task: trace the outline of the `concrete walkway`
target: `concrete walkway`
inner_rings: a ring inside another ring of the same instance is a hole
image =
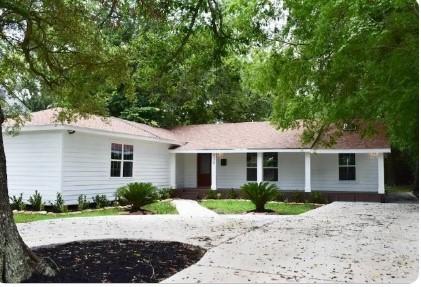
[[[260,215],[224,215],[204,217],[176,215],[130,215],[60,219],[39,221],[17,225],[23,239],[30,247],[81,240],[117,238],[126,239],[177,241],[202,246],[208,250],[199,262],[165,280],[164,283],[314,283],[411,283],[417,278],[419,265],[418,224],[418,204],[396,204],[336,202],[296,216]]]
[[[179,215],[186,217],[218,217],[218,214],[202,206],[196,201],[192,200],[180,199],[175,199],[171,202],[175,205]]]

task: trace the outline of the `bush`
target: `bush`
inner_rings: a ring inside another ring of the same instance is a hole
[[[278,192],[278,193],[275,198],[275,201],[282,202],[284,202],[286,200],[285,196],[282,192]]]
[[[109,206],[110,203],[107,198],[106,195],[97,195],[94,197],[92,197],[93,202],[95,206],[95,208],[99,209],[104,207]]]
[[[172,193],[172,189],[170,188],[163,188],[158,191],[158,195],[160,200],[164,200],[170,198]]]
[[[310,196],[310,202],[315,203],[322,204],[326,204],[328,201],[326,195],[325,195],[320,192],[312,192]]]
[[[132,208],[132,211],[136,211],[141,209],[141,207],[154,202],[160,197],[158,193],[157,188],[150,183],[130,183],[125,186],[121,187],[117,190],[116,196],[119,202],[123,204],[130,204]]]
[[[241,189],[246,195],[253,203],[256,207],[256,212],[263,212],[265,209],[265,204],[269,201],[274,199],[279,192],[279,191],[276,185],[265,182],[259,183],[249,183],[242,186]]]
[[[228,198],[231,199],[237,199],[239,196],[239,194],[236,190],[232,189],[228,192]]]
[[[32,209],[35,211],[40,211],[44,209],[44,201],[43,203],[42,198],[41,193],[40,195],[36,189],[35,192],[31,197],[30,195],[29,202],[30,204]]]
[[[67,212],[67,208],[64,203],[64,200],[61,194],[62,193],[57,193],[56,201],[55,202],[53,206],[54,212],[60,213]]]
[[[24,210],[26,205],[25,204],[23,201],[23,194],[21,193],[19,197],[14,196],[10,197],[11,202],[11,206],[12,210],[16,210],[20,211]]]
[[[81,195],[83,194],[79,195],[78,200],[78,210],[81,211],[86,209],[89,208],[89,203],[88,203],[86,195]]]
[[[305,196],[304,192],[293,192],[291,197],[291,201],[293,202],[300,203],[304,203],[305,201]]]
[[[206,199],[217,199],[218,197],[218,195],[216,191],[214,190],[209,190],[206,195]]]

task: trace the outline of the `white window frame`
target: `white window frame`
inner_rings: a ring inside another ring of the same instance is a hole
[[[132,144],[125,144],[114,142],[113,141],[110,145],[110,160],[109,177],[111,178],[133,178],[134,164],[134,145]],[[112,159],[112,145],[114,144],[121,145],[121,159]],[[112,162],[120,162],[120,175],[118,176],[112,176],[111,174]],[[125,176],[123,177],[124,163],[127,162],[132,162],[132,172],[131,176]],[[131,160],[124,159],[124,150],[125,146],[131,146],[132,148],[133,153],[132,158]]]
[[[258,175],[257,166],[257,153],[252,152],[250,153],[246,153],[246,181],[249,182],[256,182],[257,180],[257,173]],[[255,167],[249,166],[248,167],[248,162],[247,158],[249,154],[255,154],[256,156],[256,165]],[[255,169],[256,171],[256,180],[248,180],[247,174],[249,169]]]
[[[357,158],[355,153],[339,153],[338,156],[338,180],[341,182],[355,182],[357,178],[357,172],[356,168],[357,164]],[[353,179],[340,179],[340,168],[343,167],[354,167],[355,171],[355,178]],[[339,159],[341,155],[354,155],[354,164],[348,164],[350,163],[344,164],[340,164],[340,160]]]
[[[267,153],[263,153],[263,170],[262,173],[263,181],[270,182],[278,182],[279,180],[279,154],[276,152],[265,152]],[[276,169],[277,179],[278,180],[271,181],[265,180],[264,177],[264,170],[266,169]],[[266,166],[264,165],[265,163],[265,159],[264,161],[265,154],[276,154],[276,167]]]

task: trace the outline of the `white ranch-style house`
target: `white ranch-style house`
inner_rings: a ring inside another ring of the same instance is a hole
[[[150,182],[158,187],[176,188],[181,196],[193,191],[235,189],[246,183],[267,181],[275,184],[283,191],[301,191],[307,193],[315,191],[345,195],[349,194],[384,195],[384,154],[392,151],[382,128],[373,138],[361,138],[357,130],[344,131],[333,146],[327,148],[320,145],[302,144],[300,129],[280,131],[267,122],[255,122],[191,125],[167,130],[112,117],[104,118],[94,116],[68,124],[60,124],[55,121],[57,110],[51,109],[33,113],[30,121],[26,123],[17,136],[4,135],[9,193],[18,196],[21,192],[26,201],[37,189],[46,201],[54,201],[59,191],[68,205],[76,203],[79,195],[83,194],[90,198],[97,194],[104,194],[113,199],[117,188],[130,182]]]

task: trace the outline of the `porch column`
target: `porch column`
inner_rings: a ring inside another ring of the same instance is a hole
[[[216,153],[212,153],[211,158],[211,190],[215,190],[217,189],[216,174],[217,156],[217,154]]]
[[[385,193],[384,178],[384,155],[383,153],[379,153],[377,156],[378,162],[378,194],[383,194]]]
[[[170,157],[169,161],[170,167],[170,188],[175,189],[176,187],[176,154],[174,153],[170,153]]]
[[[305,192],[311,192],[311,154],[308,152],[306,152],[305,155]]]
[[[263,181],[263,154],[262,152],[258,152],[257,155],[257,183],[259,183]]]

